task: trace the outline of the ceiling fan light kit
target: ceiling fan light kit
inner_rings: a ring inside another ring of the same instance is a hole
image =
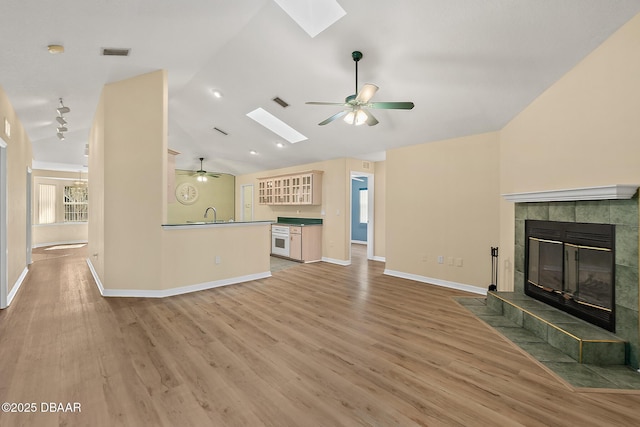
[[[358,63],[363,57],[362,51],[354,51],[351,56],[355,63],[355,80],[356,94],[347,96],[344,103],[314,102],[308,102],[305,104],[316,105],[321,105],[344,106],[346,110],[339,112],[319,123],[322,126],[342,117],[346,123],[358,126],[366,123],[369,126],[374,126],[380,122],[369,112],[365,110],[368,108],[383,109],[403,109],[408,110],[414,107],[414,102],[370,102],[370,101],[379,88],[375,84],[366,83],[358,92]]]
[[[191,176],[195,176],[197,182],[203,182],[201,183],[207,182],[209,177],[214,178],[219,178],[220,174],[219,173],[207,172],[207,171],[203,169],[203,165],[204,157],[199,157],[200,163],[200,169],[193,171],[192,171],[188,174]]]

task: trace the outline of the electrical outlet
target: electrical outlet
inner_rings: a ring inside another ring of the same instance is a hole
[[[440,256],[438,256],[437,260],[438,264],[443,264],[444,262],[444,258],[441,254]]]
[[[220,264],[221,262],[221,257],[219,256],[215,256],[215,264]]]

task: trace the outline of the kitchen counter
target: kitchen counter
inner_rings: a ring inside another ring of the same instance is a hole
[[[268,224],[272,224],[275,222],[270,220],[268,221],[226,221],[228,222],[220,221],[215,222],[211,221],[198,221],[182,223],[168,224],[162,224],[163,229],[181,229],[204,228],[243,226],[261,225]]]
[[[309,218],[282,217],[281,217],[277,217],[275,224],[279,225],[300,226],[323,225],[323,219]]]

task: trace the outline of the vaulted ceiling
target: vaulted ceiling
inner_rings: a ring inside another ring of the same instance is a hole
[[[177,159],[178,168],[198,168],[198,157],[205,157],[205,170],[239,174],[341,157],[381,160],[386,149],[499,129],[640,10],[639,0],[399,0],[337,0],[347,14],[315,37],[310,37],[274,0],[108,0],[39,2],[5,0],[0,18],[0,81],[34,145],[34,167],[78,170],[87,162],[83,154],[102,85],[159,69],[169,70],[169,147],[181,152]],[[416,107],[411,111],[375,110],[378,126],[351,126],[339,120],[322,127],[317,123],[340,111],[340,107],[305,105],[306,101],[340,102],[355,92],[354,64],[350,52],[360,50],[365,56],[359,63],[359,84],[374,83],[380,87],[373,101],[413,101]],[[260,106],[308,137],[292,145],[245,115]],[[60,97],[69,108],[66,140],[56,138],[56,108]],[[131,48],[129,57],[101,56],[101,48]],[[65,53],[52,56],[46,49],[49,44],[64,44]],[[272,100],[278,96],[289,104],[285,109]],[[214,89],[224,94],[220,99],[213,95]]]

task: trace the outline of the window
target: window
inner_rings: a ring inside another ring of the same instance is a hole
[[[56,186],[51,184],[39,184],[39,198],[38,221],[39,224],[50,224],[55,222],[56,200]]]
[[[359,223],[368,223],[368,188],[363,188],[359,190],[359,198],[360,216]]]
[[[88,190],[86,186],[64,186],[64,222],[83,222],[88,220]]]

